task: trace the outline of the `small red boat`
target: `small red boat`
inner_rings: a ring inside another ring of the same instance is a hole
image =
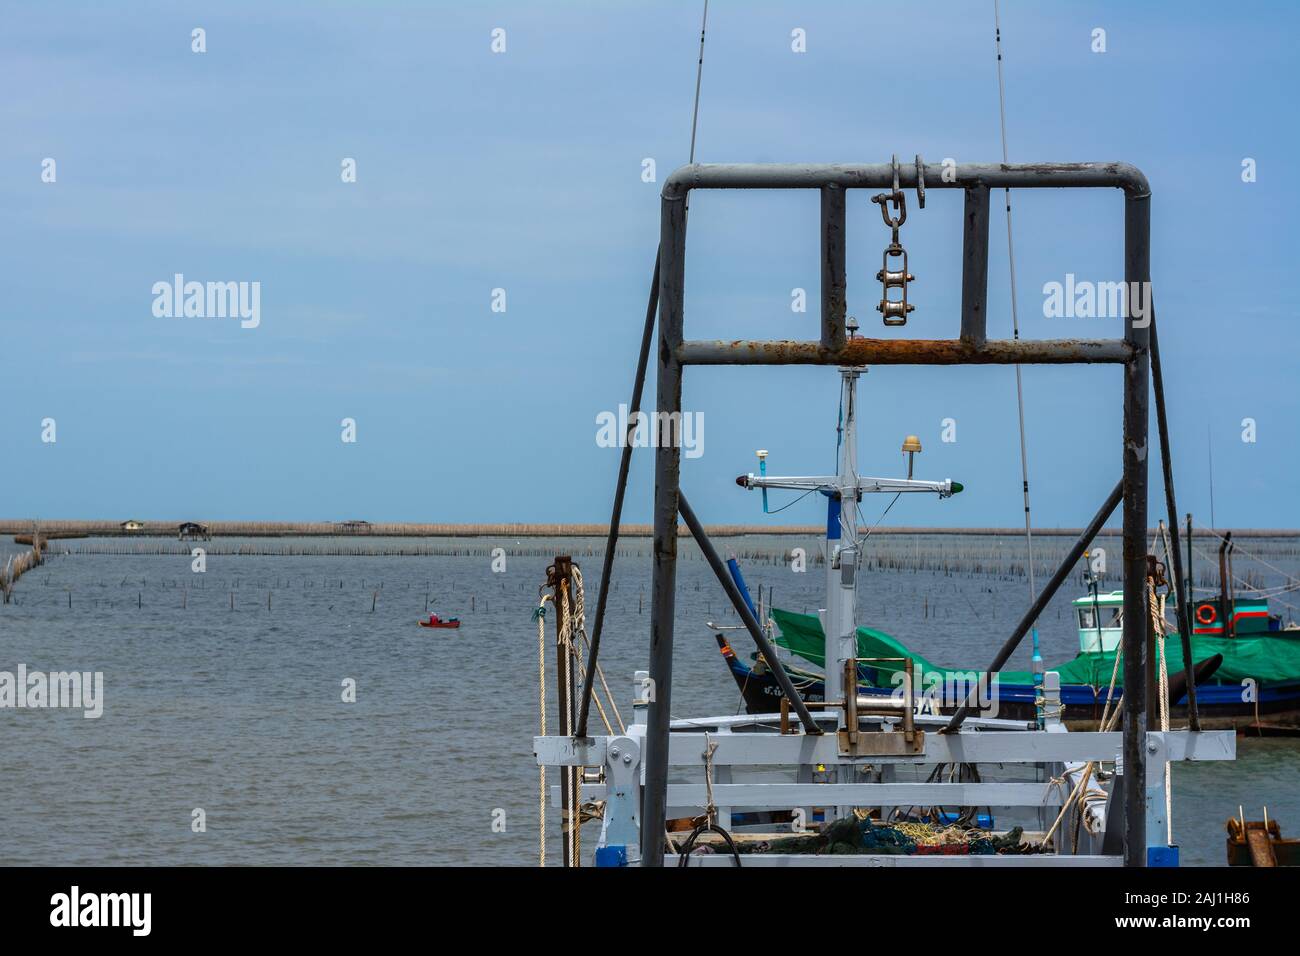
[[[428,621],[422,620],[418,622],[421,627],[432,628],[460,628],[460,618],[452,617],[444,620],[434,613],[430,613]]]

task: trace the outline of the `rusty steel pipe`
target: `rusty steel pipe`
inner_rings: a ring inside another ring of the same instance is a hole
[[[896,169],[892,163],[864,164],[694,164],[680,167],[667,177],[661,195],[666,202],[680,200],[693,189],[781,189],[798,188],[819,189],[833,184],[842,188],[892,188],[897,174],[899,189],[914,189],[918,183],[918,171],[923,173],[926,189],[967,189],[979,186],[990,188],[1119,188],[1132,198],[1145,198],[1151,195],[1147,179],[1139,169],[1126,162],[1094,163],[960,164],[949,168],[941,164],[901,165]]]
[[[684,494],[679,493],[679,507],[681,515],[707,562],[723,588],[785,696],[798,715],[807,733],[818,734],[822,732],[798,693],[777,655],[776,649],[764,634],[761,625],[745,600]]]
[[[675,351],[680,365],[793,365],[798,364],[855,365],[1057,364],[1127,363],[1133,356],[1132,346],[1121,340],[1060,339],[1056,340],[994,340],[981,343],[965,339],[922,340],[854,338],[838,350],[826,349],[820,342],[783,340],[763,341],[683,341]]]
[[[1150,321],[1143,321],[1134,295],[1129,296],[1124,337],[1134,350],[1134,357],[1124,368],[1122,461],[1123,509],[1124,616],[1122,625],[1123,693],[1121,700],[1123,744],[1123,855],[1127,866],[1146,866],[1148,861],[1148,837],[1146,815],[1147,750],[1146,745],[1147,717],[1146,673],[1154,664],[1147,655],[1148,606],[1146,580],[1149,456]],[[1149,308],[1150,270],[1150,198],[1131,194],[1126,197],[1124,221],[1124,281],[1127,289],[1141,289]]]

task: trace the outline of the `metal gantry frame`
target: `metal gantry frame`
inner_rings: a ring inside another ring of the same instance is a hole
[[[1138,300],[1150,287],[1150,189],[1143,173],[1126,163],[922,165],[870,164],[688,165],[671,174],[662,190],[657,368],[657,409],[661,421],[680,422],[683,372],[687,365],[811,365],[1118,364],[1124,367],[1122,469],[1124,602],[1123,776],[1124,860],[1129,866],[1146,864],[1147,650],[1146,543],[1148,476],[1148,394],[1150,379],[1150,305],[1140,310]],[[1000,188],[1117,188],[1124,192],[1124,275],[1128,313],[1123,339],[989,340],[987,334],[989,191]],[[684,338],[684,278],[688,194],[694,189],[817,189],[821,199],[821,336],[817,341],[692,341]],[[959,338],[938,340],[850,338],[846,332],[846,191],[855,188],[917,188],[964,190],[962,299]],[[663,864],[664,829],[667,807],[678,521],[682,506],[679,441],[660,441],[656,449],[653,560],[649,676],[653,693],[647,717],[644,786],[640,823],[642,865]]]
[[[1053,853],[951,856],[760,853],[744,857],[746,866],[1048,866],[1110,867],[1123,864],[1120,825],[1111,826],[1107,809],[1116,793],[1087,793],[1076,802],[1073,788],[1086,779],[1088,764],[1113,761],[1124,740],[1121,732],[1063,732],[1059,675],[1049,671],[1044,682],[1045,727],[1032,733],[1023,721],[970,717],[965,734],[943,734],[948,717],[919,713],[913,717],[915,730],[926,735],[921,751],[886,746],[863,758],[848,758],[834,731],[837,715],[823,710],[818,719],[826,733],[808,734],[784,727],[776,734],[771,714],[695,717],[672,721],[666,761],[678,776],[667,788],[666,805],[672,818],[693,818],[702,810],[714,812],[721,828],[733,827],[733,810],[812,808],[836,804],[879,807],[884,819],[892,808],[912,806],[982,806],[1037,811],[1043,827],[1056,815],[1060,834],[1075,832],[1075,839],[1059,840]],[[596,866],[644,865],[640,855],[642,784],[650,685],[648,671],[637,671],[633,681],[633,711],[625,731],[601,736],[540,736],[533,739],[538,765],[565,768],[602,768],[601,779],[584,785],[583,799],[603,801],[602,827],[595,854]],[[1234,732],[1153,732],[1144,735],[1149,762],[1231,760],[1236,756]],[[910,766],[957,763],[1038,766],[1047,776],[1031,781],[907,781],[895,772]],[[860,768],[865,760],[876,770],[869,779],[852,781],[772,780],[768,771],[775,765],[802,768],[844,766],[848,760]],[[1166,825],[1163,775],[1152,773],[1146,795],[1148,831],[1162,835]],[[870,715],[862,721],[862,737],[901,738],[899,716]],[[733,858],[726,852],[685,857],[680,843],[670,859],[678,865],[733,866]],[[697,771],[706,759],[705,782],[682,780],[684,771]],[[562,786],[549,787],[551,806],[563,803]]]

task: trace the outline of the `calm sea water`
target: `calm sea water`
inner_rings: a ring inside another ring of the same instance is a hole
[[[70,710],[0,710],[0,862],[11,864],[534,864],[537,856],[537,770],[530,751],[538,720],[536,626],[530,619],[550,553],[572,552],[585,570],[592,614],[600,561],[594,541],[398,541],[398,545],[463,549],[459,556],[209,555],[205,573],[193,573],[189,554],[62,554],[18,582],[15,604],[0,608],[0,669],[103,671],[104,715],[95,721]],[[863,578],[860,618],[901,638],[939,664],[984,666],[1027,602],[1023,576],[953,570],[958,563],[1014,561],[1015,540],[884,539],[880,551],[899,560],[950,560],[950,571],[870,570]],[[1289,832],[1300,828],[1300,741],[1241,741],[1236,764],[1188,764],[1175,767],[1175,834],[1188,864],[1222,863],[1224,822],[1242,803],[1255,818],[1264,803]],[[678,717],[738,711],[739,698],[704,621],[736,622],[706,566],[687,545],[680,568],[673,710]],[[632,671],[646,666],[650,569],[647,541],[627,542],[616,569],[602,661],[621,706],[629,707]],[[801,545],[815,556],[816,542],[749,537],[718,542],[743,554],[750,589],[774,587],[777,606],[815,611],[822,592],[820,568],[801,574],[761,554]],[[1044,654],[1049,663],[1071,658],[1078,647],[1066,605],[1080,590],[1069,584],[1041,620]],[[1295,541],[1247,546],[1287,573],[1297,572]],[[430,631],[415,626],[427,608],[463,620],[460,631]],[[250,548],[329,549],[328,539],[242,541]],[[108,540],[65,543],[83,551],[151,544]],[[493,573],[489,549],[508,548],[505,572]],[[196,807],[206,814],[206,833],[190,829]],[[356,681],[356,703],[343,702],[343,682]],[[214,552],[241,544],[224,538],[209,545]],[[504,811],[505,832],[493,828],[494,811]],[[0,555],[18,550],[5,538]],[[1012,665],[1027,668],[1027,650]]]

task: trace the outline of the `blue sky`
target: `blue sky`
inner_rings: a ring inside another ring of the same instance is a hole
[[[3,517],[600,522],[607,517],[618,451],[596,446],[596,415],[627,401],[657,236],[660,183],[687,155],[701,3],[4,3],[0,44],[0,192],[5,292],[1,312]],[[1295,122],[1297,7],[1281,3],[1006,3],[1002,8],[1011,161],[1128,160],[1153,183],[1153,257],[1181,507],[1209,524],[1208,447],[1213,445],[1218,525],[1300,527],[1297,361]],[[931,160],[996,161],[1000,156],[992,2],[834,4],[712,2],[696,158],[708,162]],[[1010,368],[879,369],[863,379],[862,470],[897,474],[904,434],[922,437],[918,475],[962,480],[968,491],[952,501],[901,500],[890,524],[1016,525],[1021,519],[1014,374]],[[689,337],[815,338],[817,315],[791,313],[791,288],[818,289],[815,194],[699,194],[692,200],[686,318]],[[774,473],[820,471],[833,465],[837,378],[831,369],[691,370],[684,403],[705,416],[705,455],[685,464],[683,483],[706,522],[760,521],[758,501],[731,483],[768,447]],[[1036,525],[1082,525],[1119,475],[1119,370],[1024,369]],[[1119,319],[1044,319],[1044,282],[1120,277],[1122,204],[1118,193],[1030,192],[1013,200],[1021,327],[1027,337],[1119,335]],[[904,226],[917,309],[904,335],[955,336],[959,294],[960,196],[939,193]],[[190,280],[261,282],[261,324],[153,316],[151,286],[180,272]],[[881,335],[874,276],[887,235],[864,192],[849,204],[849,305],[867,334]],[[1011,333],[1004,220],[995,201],[990,276],[990,332]],[[626,518],[650,517],[651,455],[638,454]],[[817,522],[812,504],[793,507],[780,520]],[[341,419],[357,420],[357,442],[341,442]],[[340,181],[343,158],[357,160],[357,183]],[[957,419],[957,442],[939,441],[945,417]],[[1241,182],[1244,157],[1257,160],[1258,182]],[[193,28],[206,29],[207,53],[191,52]],[[807,53],[791,52],[792,29],[806,30]],[[656,159],[658,183],[641,182],[645,157]],[[56,420],[57,442],[41,442],[43,418]],[[44,158],[56,159],[57,182],[41,182]],[[506,312],[491,311],[492,289],[506,289]],[[495,27],[506,30],[506,53],[489,49]],[[1257,442],[1240,440],[1246,417],[1257,421]],[[1106,53],[1090,51],[1096,27],[1106,30]]]

